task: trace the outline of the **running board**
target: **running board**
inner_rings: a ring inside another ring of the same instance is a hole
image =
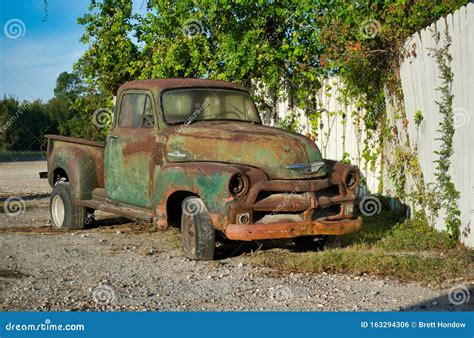
[[[80,200],[76,201],[76,204],[82,206],[90,208],[95,210],[99,210],[127,218],[138,221],[145,221],[151,223],[153,219],[153,213],[151,210],[129,206],[120,205],[113,202],[108,203],[103,201],[93,200]]]

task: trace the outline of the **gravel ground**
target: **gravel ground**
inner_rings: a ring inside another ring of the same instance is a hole
[[[46,161],[27,161],[23,162],[0,162],[0,198],[4,198],[12,196],[36,196],[34,197],[49,195],[51,189],[46,179],[39,179],[39,172],[43,171],[47,171],[47,166]]]
[[[36,178],[37,172],[45,169],[45,162],[20,162],[16,163],[0,163],[0,186],[3,197],[20,196],[24,201],[22,212],[14,218],[0,212],[0,311],[87,310],[151,310],[155,311],[244,310],[326,311],[443,310],[473,310],[473,302],[462,306],[453,306],[447,298],[448,290],[366,276],[353,276],[337,274],[314,274],[288,273],[250,265],[245,260],[251,253],[251,246],[235,251],[239,244],[218,247],[219,260],[211,262],[197,262],[186,260],[179,247],[179,234],[176,228],[157,233],[152,226],[129,222],[102,214],[94,227],[82,231],[70,232],[56,231],[49,226],[47,200],[44,196],[51,190],[45,181]]]

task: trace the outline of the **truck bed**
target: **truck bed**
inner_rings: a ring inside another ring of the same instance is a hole
[[[94,147],[105,148],[105,143],[96,141],[87,140],[79,138],[63,136],[50,134],[45,134],[47,135],[43,136],[49,140],[55,140],[62,141],[70,143],[82,144],[92,146]]]
[[[84,185],[87,187],[85,196],[78,194],[78,198],[86,198],[90,197],[92,190],[96,188],[104,188],[104,157],[105,143],[72,137],[48,134],[44,137],[48,139],[48,179],[51,186],[55,184],[58,174],[63,172],[67,173],[68,180]]]

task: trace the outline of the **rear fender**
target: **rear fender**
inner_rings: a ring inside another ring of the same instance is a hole
[[[62,171],[66,172],[67,180],[71,182],[71,186],[75,199],[92,199],[92,190],[103,185],[103,176],[102,149],[83,145],[69,144],[65,142],[54,142],[54,147],[50,152],[48,158],[48,181],[51,186],[54,186],[60,177],[54,174]]]

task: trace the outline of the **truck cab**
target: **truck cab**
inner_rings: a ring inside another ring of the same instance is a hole
[[[86,225],[93,210],[101,210],[132,219],[155,223],[161,230],[176,224],[180,227],[183,247],[188,258],[204,260],[213,259],[217,231],[230,240],[257,240],[291,238],[299,245],[321,245],[326,235],[338,235],[357,231],[362,225],[361,219],[353,216],[356,189],[360,181],[358,169],[351,165],[324,159],[315,143],[302,135],[263,125],[253,101],[245,88],[231,82],[195,79],[135,80],[124,84],[118,90],[112,125],[104,143],[48,134],[48,179],[53,189],[50,206],[53,225],[60,228],[78,229]]]

